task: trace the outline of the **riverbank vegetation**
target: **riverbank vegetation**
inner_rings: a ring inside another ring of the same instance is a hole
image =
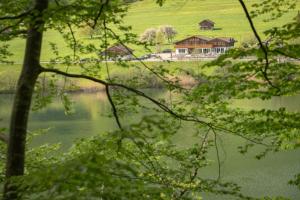
[[[143,66],[140,62],[133,62],[128,65],[129,66],[123,67],[117,64],[119,63],[108,62],[108,63],[103,62],[101,63],[95,63],[95,65],[99,65],[99,76],[106,79],[111,75],[111,78],[120,80],[125,83],[129,81],[138,76],[143,78],[140,84],[140,88],[159,88],[163,87],[163,83],[160,79],[156,77],[151,75]],[[146,65],[154,69],[158,69],[162,66],[173,75],[173,79],[176,76],[180,78],[181,83],[180,84],[184,87],[189,87],[195,85],[197,82],[189,74],[200,73],[201,67],[208,61],[195,61],[189,62],[179,61],[177,62],[145,62]],[[0,64],[0,93],[4,94],[7,93],[14,93],[16,86],[18,77],[21,69],[21,65]],[[68,92],[89,92],[103,90],[103,88],[96,83],[82,79],[76,80],[73,79],[69,81],[68,85],[74,87],[67,87],[69,88]],[[73,66],[69,66],[67,70],[70,72],[79,74],[85,71],[81,64],[74,64]],[[64,65],[60,64],[58,68],[63,71],[67,69]],[[60,87],[64,86],[63,79],[59,82]],[[169,78],[172,79],[171,75]],[[43,76],[41,80],[44,78]]]

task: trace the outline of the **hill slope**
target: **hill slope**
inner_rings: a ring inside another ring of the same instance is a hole
[[[178,32],[178,35],[176,39],[181,39],[189,35],[221,36],[228,37],[233,37],[237,40],[240,41],[253,36],[240,4],[237,0],[167,0],[163,7],[159,7],[153,0],[144,0],[133,4],[129,10],[128,16],[126,17],[125,22],[132,25],[134,33],[142,33],[146,28],[155,27],[160,25],[169,24],[174,26]],[[255,23],[258,29],[261,33],[268,28],[275,26],[279,26],[285,22],[293,19],[296,15],[296,11],[292,11],[276,21],[267,22],[269,23],[263,22],[263,18],[255,19]],[[216,23],[215,27],[221,30],[207,31],[200,31],[198,25],[199,22],[204,19],[210,19]],[[251,9],[251,4],[262,1],[256,0],[247,0],[248,6]]]
[[[176,40],[184,38],[190,35],[202,35],[216,37],[233,37],[239,42],[245,41],[248,38],[254,37],[239,3],[238,0],[167,0],[165,4],[161,7],[155,3],[155,0],[143,0],[130,4],[128,15],[124,18],[124,23],[132,26],[133,32],[139,35],[146,29],[152,27],[169,24],[175,27],[178,33]],[[72,53],[71,52],[66,45],[61,35],[54,31],[48,31],[45,35],[43,45],[42,60],[47,61],[52,57],[52,53],[49,42],[53,42],[57,43],[62,54]],[[279,26],[285,22],[290,20],[295,16],[297,11],[295,10],[290,12],[278,20],[267,23],[263,22],[263,18],[255,19],[255,24],[260,33],[273,26]],[[24,39],[16,39],[10,42],[11,50],[14,54],[12,60],[16,62],[22,62],[25,43]],[[199,22],[204,19],[211,19],[216,23],[216,27],[220,30],[208,31],[200,31],[198,25]],[[248,6],[250,9],[250,5],[256,2],[261,2],[261,0],[247,0]],[[137,47],[131,47],[136,50],[136,54],[140,55],[144,53]],[[169,48],[174,45],[167,45],[163,48]],[[80,37],[89,37],[80,35]]]

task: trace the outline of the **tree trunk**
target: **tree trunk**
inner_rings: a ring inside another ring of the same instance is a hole
[[[9,200],[20,199],[17,191],[17,187],[10,182],[10,178],[14,176],[22,176],[24,173],[25,151],[28,118],[33,94],[36,81],[40,73],[40,58],[43,34],[43,30],[42,30],[44,22],[42,19],[42,13],[48,6],[48,0],[35,0],[35,10],[37,11],[37,15],[35,15],[28,31],[25,54],[22,71],[18,81],[14,102],[13,107],[10,125],[10,130],[8,146],[6,169],[6,182],[3,195],[5,200]]]

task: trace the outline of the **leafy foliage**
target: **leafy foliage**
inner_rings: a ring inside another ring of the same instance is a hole
[[[91,139],[82,139],[67,153],[59,159],[45,161],[37,159],[33,164],[28,165],[28,170],[29,174],[16,180],[21,186],[23,199],[87,199],[118,199],[121,195],[123,199],[145,199],[169,199],[173,198],[188,199],[196,199],[201,191],[238,196],[243,198],[243,195],[239,194],[239,187],[232,183],[221,182],[211,179],[205,179],[198,177],[191,182],[189,179],[189,174],[199,170],[209,164],[205,155],[207,151],[212,145],[211,139],[204,138],[191,147],[183,149],[179,149],[170,141],[171,137],[176,133],[179,126],[174,126],[174,121],[169,119],[164,116],[145,116],[142,121],[121,132],[108,133]],[[36,150],[42,155],[45,155],[44,147]],[[29,151],[30,157],[37,155]],[[193,191],[185,195],[182,191]],[[33,166],[41,166],[38,168]]]
[[[45,20],[45,27],[39,31],[55,30],[59,32],[73,51],[71,55],[63,55],[55,43],[50,43],[54,56],[50,63],[40,68],[43,73],[52,72],[53,76],[46,75],[37,82],[36,87],[34,110],[40,109],[48,105],[57,94],[65,105],[66,114],[72,111],[72,103],[66,94],[68,77],[88,79],[103,85],[112,108],[112,115],[121,130],[99,135],[94,138],[78,141],[71,150],[63,155],[53,155],[58,149],[57,145],[47,145],[34,149],[27,149],[26,175],[12,178],[23,199],[175,199],[199,199],[203,192],[224,195],[230,195],[234,198],[247,199],[256,199],[242,195],[239,188],[235,183],[225,182],[221,179],[221,173],[217,139],[220,133],[234,135],[247,141],[246,145],[239,147],[238,151],[245,153],[256,144],[263,147],[262,152],[257,155],[257,159],[263,158],[270,151],[274,152],[287,149],[297,149],[300,145],[300,112],[289,112],[284,107],[276,110],[258,109],[247,110],[232,106],[232,100],[255,99],[267,100],[275,96],[294,95],[299,93],[300,85],[299,78],[299,15],[293,21],[281,27],[275,27],[264,32],[268,40],[263,41],[256,35],[258,42],[233,49],[201,68],[201,73],[188,72],[198,83],[192,88],[184,88],[177,77],[162,65],[152,68],[145,63],[140,62],[145,69],[162,82],[163,89],[177,96],[171,102],[165,98],[155,99],[144,92],[138,89],[145,76],[137,74],[129,80],[123,81],[116,77],[111,77],[107,63],[107,57],[101,53],[114,43],[141,45],[147,49],[145,42],[151,43],[156,37],[150,32],[141,43],[134,34],[130,33],[131,28],[122,24],[127,8],[123,1],[98,1],[82,0],[64,1],[58,0],[50,1],[49,7],[41,16],[32,9],[31,1],[22,0],[15,8],[9,0],[0,4],[0,14],[4,14],[0,35],[0,40],[5,41],[24,36],[24,29],[41,17]],[[277,19],[290,9],[295,8],[295,1],[286,0],[274,1],[253,5],[257,9],[251,13],[253,17],[264,14],[271,14],[270,20]],[[192,146],[181,148],[171,140],[179,130],[185,128],[187,123],[192,125],[195,136],[195,142]],[[219,169],[217,178],[203,178],[199,172],[210,163],[207,156],[210,149],[216,150]],[[86,28],[97,31],[98,37],[87,41],[78,39],[77,31]],[[128,115],[143,111],[152,115],[142,117],[140,121],[130,122]],[[124,68],[136,68],[134,64],[118,58],[115,63]],[[0,48],[0,61],[6,60],[10,54],[6,45]],[[73,65],[79,66],[81,70],[78,74],[71,73]],[[59,71],[58,65],[66,66],[65,71]],[[103,77],[99,71],[107,71],[107,77]],[[59,80],[64,83],[62,88],[57,87]],[[0,164],[2,182],[4,166]],[[297,176],[291,183],[299,185]],[[145,106],[145,100],[150,101],[152,106]],[[87,57],[87,62],[82,62],[81,56]],[[157,1],[160,6],[165,1]],[[280,9],[286,4],[288,8]],[[278,9],[274,15],[273,8]]]
[[[258,16],[265,15],[271,15],[264,21],[268,21],[277,19],[283,16],[283,15],[291,10],[296,8],[297,2],[296,0],[283,0],[285,1],[279,0],[270,0],[266,1],[261,1],[263,2],[253,4],[252,7],[257,9],[251,11],[251,13],[253,18]]]

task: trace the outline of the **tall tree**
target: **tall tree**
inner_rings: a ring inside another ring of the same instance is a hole
[[[161,51],[161,47],[164,43],[165,39],[163,32],[162,32],[158,29],[156,32],[156,36],[155,41],[156,45],[156,49],[158,53]]]
[[[156,34],[157,30],[154,28],[149,28],[145,30],[140,36],[140,41],[142,42],[146,42],[150,44],[150,45],[154,45],[155,44]]]
[[[169,25],[163,25],[159,27],[159,29],[165,36],[169,43],[173,42],[174,38],[177,34],[177,32],[173,26]]]
[[[25,150],[26,137],[29,112],[34,89],[38,76],[41,72],[40,66],[41,46],[42,48],[43,28],[44,22],[42,13],[48,8],[48,0],[36,0],[33,8],[34,14],[31,11],[33,19],[30,23],[27,34],[27,40],[24,61],[20,77],[17,86],[14,103],[11,119],[9,139],[8,148],[6,170],[6,178],[9,179],[14,176],[20,176],[24,174]],[[4,190],[4,199],[17,199],[18,197],[14,190],[14,186],[7,180]],[[12,17],[17,19],[29,14],[29,12],[25,12],[18,16]]]

